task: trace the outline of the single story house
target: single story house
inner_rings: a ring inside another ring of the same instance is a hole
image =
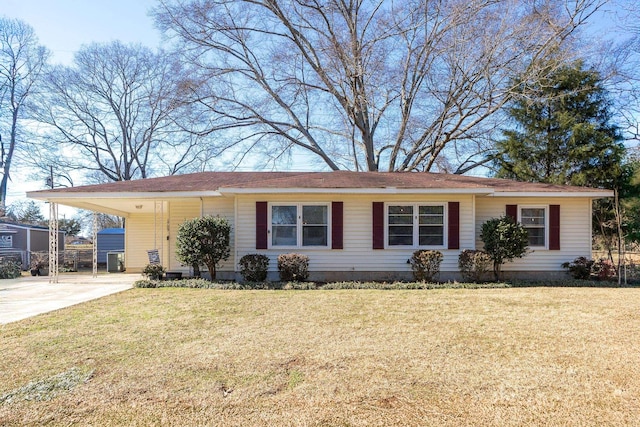
[[[49,250],[49,231],[48,227],[34,225],[0,221],[0,257],[9,257],[17,260],[21,260],[23,270],[28,270],[32,252],[43,252],[47,253]],[[65,231],[60,230],[58,236],[58,246],[60,251],[63,251],[65,247]]]
[[[591,257],[591,215],[593,199],[613,196],[611,191],[590,188],[519,182],[508,180],[434,173],[366,172],[333,171],[329,172],[210,172],[29,192],[28,197],[94,211],[126,217],[125,250],[126,271],[141,271],[149,262],[148,251],[153,251],[168,270],[189,274],[189,267],[181,265],[175,256],[175,239],[179,225],[185,220],[206,215],[219,215],[227,218],[232,225],[231,256],[220,268],[218,278],[239,279],[238,262],[243,255],[254,253],[266,254],[270,259],[270,278],[277,278],[277,258],[278,254],[295,252],[309,255],[311,280],[392,280],[412,277],[407,261],[416,249],[436,249],[444,254],[440,278],[457,278],[459,253],[465,249],[481,249],[480,230],[485,221],[505,214],[513,216],[528,228],[531,251],[527,256],[505,266],[506,275],[546,276],[564,274],[560,264],[580,256]]]

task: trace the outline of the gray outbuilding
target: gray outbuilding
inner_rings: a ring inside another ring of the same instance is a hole
[[[31,254],[35,252],[48,253],[49,249],[49,231],[48,227],[34,225],[4,222],[0,222],[0,256],[4,258],[8,257],[15,258],[21,261],[23,270],[29,269]],[[65,245],[65,231],[59,231],[58,246],[58,251],[64,251]]]

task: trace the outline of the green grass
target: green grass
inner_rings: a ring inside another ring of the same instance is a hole
[[[0,425],[71,425],[382,426],[635,425],[640,417],[640,289],[574,288],[531,288],[499,289],[377,290],[255,291],[185,289],[135,289],[95,301],[0,327],[0,353],[2,357],[0,396],[16,396],[0,404]],[[23,399],[20,395],[36,383],[57,391],[46,399]]]

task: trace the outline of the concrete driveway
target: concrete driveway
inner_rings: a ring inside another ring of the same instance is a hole
[[[94,278],[89,274],[60,274],[57,284],[49,284],[49,278],[45,276],[38,277],[26,276],[16,279],[0,280],[0,324],[13,322],[108,295],[130,289],[135,281],[142,278],[141,274],[104,273]]]

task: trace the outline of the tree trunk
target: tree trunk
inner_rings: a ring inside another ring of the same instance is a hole
[[[0,182],[0,217],[6,216],[6,198],[7,188],[8,176],[8,172],[5,167],[5,171],[4,169],[2,178]]]
[[[210,263],[212,264],[207,264],[207,267],[209,271],[210,275],[210,279],[212,282],[215,281],[217,273],[216,267],[216,263]]]
[[[494,269],[493,267],[494,274],[494,278],[497,282],[501,280],[501,264],[496,262],[494,262]]]
[[[622,282],[622,270],[625,265],[624,240],[624,236],[622,228],[622,215],[620,207],[619,193],[617,189],[614,189],[614,210],[616,222],[617,230],[618,261],[617,264],[618,286],[621,286]],[[626,286],[626,279],[625,284]]]

